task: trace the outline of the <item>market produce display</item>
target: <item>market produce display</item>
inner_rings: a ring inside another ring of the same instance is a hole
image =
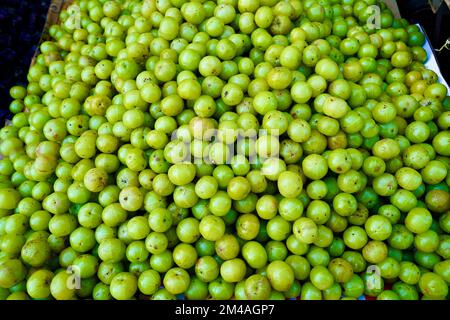
[[[34,65],[28,71],[28,86],[10,88],[12,120],[0,130],[0,280],[0,299],[153,299],[357,299],[362,296],[383,300],[448,299],[450,276],[450,102],[446,87],[437,82],[436,73],[422,66],[428,57],[422,47],[425,39],[418,27],[394,18],[384,3],[374,0],[229,0],[207,1],[167,0],[77,0],[60,14],[61,22],[48,30],[53,40],[43,42]]]

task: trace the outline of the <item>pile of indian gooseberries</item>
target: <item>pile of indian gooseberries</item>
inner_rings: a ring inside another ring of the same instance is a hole
[[[49,28],[51,39],[40,44],[40,52],[28,73],[28,85],[10,88],[12,120],[0,130],[0,299],[259,299],[356,299],[362,295],[382,300],[448,299],[450,272],[450,100],[436,73],[423,67],[428,55],[422,47],[426,39],[417,26],[395,18],[383,2],[372,0],[198,0],[76,0],[60,13],[60,23]]]

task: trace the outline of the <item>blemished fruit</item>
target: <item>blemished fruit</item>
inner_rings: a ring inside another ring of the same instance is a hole
[[[450,219],[450,163],[449,98],[446,87],[438,82],[436,73],[425,68],[424,36],[404,19],[395,19],[384,3],[377,0],[190,1],[124,0],[77,0],[60,14],[60,24],[49,27],[50,40],[40,43],[40,51],[28,72],[28,87],[16,86],[10,89],[12,119],[0,132],[0,299],[120,299],[285,299],[356,299],[365,294],[380,300],[448,299]],[[372,4],[381,7],[381,29],[367,24]],[[387,291],[384,283],[393,283]]]

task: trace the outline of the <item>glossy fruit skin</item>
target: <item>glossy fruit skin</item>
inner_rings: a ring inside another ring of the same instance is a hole
[[[294,274],[291,268],[287,263],[280,261],[274,261],[267,266],[267,272],[268,278],[271,284],[274,289],[280,291],[284,291],[288,290],[291,286],[294,280]]]
[[[49,285],[53,276],[53,273],[47,270],[39,270],[34,273],[31,276],[27,281],[26,288],[27,293],[34,299],[40,299],[47,298],[51,294]]]
[[[406,227],[411,231],[417,233],[422,233],[426,231],[431,226],[432,220],[431,215],[428,210],[427,210],[423,208],[416,208],[412,210],[411,210],[406,217],[405,222]]]
[[[136,291],[138,286],[136,277],[132,273],[124,272],[116,275],[112,280],[110,287],[111,294],[115,299],[120,300],[128,300],[133,297]]]
[[[74,298],[75,296],[75,292],[74,288],[67,288],[66,284],[70,275],[69,274],[64,272],[61,272],[56,275],[53,278],[50,285],[50,290],[51,294],[55,299],[60,300],[69,300]]]
[[[266,276],[256,274],[251,276],[245,280],[244,285],[244,292],[247,299],[254,300],[266,299],[270,297],[270,293],[271,289],[270,284]]]
[[[368,236],[375,240],[381,240],[379,241],[385,240],[389,237],[392,231],[392,228],[390,223],[387,218],[380,216],[371,216],[365,223],[365,228],[368,234]]]
[[[219,277],[208,285],[208,290],[210,294],[210,295],[216,299],[223,300],[230,299],[233,294],[234,285],[225,281]]]
[[[20,260],[14,259],[6,260],[1,262],[0,267],[1,265],[1,272],[3,276],[2,278],[1,287],[4,288],[9,288],[13,286],[23,280],[25,276],[25,269],[23,265]]]
[[[422,293],[427,296],[433,299],[445,297],[448,292],[448,287],[441,277],[431,272],[429,272],[422,275],[419,281],[419,287]]]

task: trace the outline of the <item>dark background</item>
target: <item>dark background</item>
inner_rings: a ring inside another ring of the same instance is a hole
[[[26,85],[26,77],[31,59],[39,41],[40,37],[45,21],[47,11],[51,1],[49,0],[0,0],[0,116],[2,120],[7,113],[9,104],[11,100],[9,96],[9,88],[17,84]]]
[[[8,93],[11,86],[18,84],[26,85],[26,76],[30,62],[39,40],[45,21],[50,0],[0,0],[0,120],[8,116],[8,106],[11,100]],[[397,0],[402,16],[412,23],[421,23],[435,48],[440,48],[450,36],[450,12],[444,3],[438,14],[434,14],[429,7],[427,0]],[[450,83],[450,51],[445,49],[437,55],[443,75]]]

